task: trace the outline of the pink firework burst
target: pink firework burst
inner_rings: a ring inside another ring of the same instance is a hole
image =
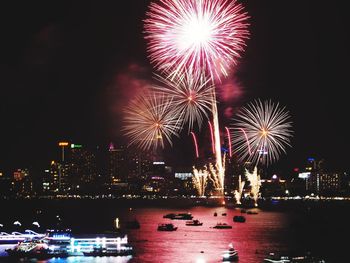
[[[151,3],[147,15],[144,26],[148,45],[149,56],[152,64],[161,71],[171,72],[171,76],[181,75],[187,72],[191,74],[199,71],[203,71],[210,76],[212,80],[219,79],[222,75],[226,76],[232,64],[236,64],[239,57],[245,46],[245,40],[249,37],[248,26],[248,15],[243,9],[242,5],[233,0],[160,0],[159,3]]]

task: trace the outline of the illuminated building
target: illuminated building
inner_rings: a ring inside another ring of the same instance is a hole
[[[175,178],[179,179],[183,181],[188,180],[192,180],[193,174],[189,172],[176,172],[175,174]]]
[[[272,179],[262,179],[261,182],[261,192],[262,196],[266,197],[277,196],[284,196],[286,193],[287,188],[286,181],[286,180],[281,179],[276,175],[274,175],[270,178]]]
[[[29,175],[29,170],[27,169],[18,169],[13,172],[13,184],[14,190],[17,196],[25,196],[32,195],[33,193],[33,183]]]
[[[125,182],[127,179],[127,158],[126,151],[125,147],[115,148],[113,144],[111,143],[109,147],[108,166],[108,176],[112,185],[117,185],[118,183]]]
[[[65,161],[65,148],[69,146],[69,143],[64,141],[63,142],[59,142],[58,144],[59,148],[60,146],[62,150],[62,158],[61,160],[63,164]]]
[[[74,144],[72,143],[70,147],[70,157],[68,163],[70,164],[69,179],[72,183],[75,188],[79,188],[80,185],[90,184],[96,180],[97,174],[97,169],[96,158],[95,154],[85,148],[80,144]]]

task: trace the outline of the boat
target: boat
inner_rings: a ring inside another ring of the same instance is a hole
[[[248,209],[247,214],[258,214],[258,212],[257,211],[249,210]]]
[[[18,243],[14,248],[5,250],[9,257],[18,259],[21,258],[26,258],[31,259],[29,258],[42,259],[46,259],[54,257],[68,257],[69,255],[67,251],[65,250],[61,250],[59,251],[50,249],[48,240],[47,240],[45,236],[44,238],[29,238],[23,241]]]
[[[239,257],[238,255],[238,251],[233,247],[232,243],[229,244],[229,249],[227,250],[223,256],[223,262],[234,262],[238,261]]]
[[[192,213],[178,213],[180,214],[176,214],[172,219],[185,220],[190,220],[194,217],[190,214]]]
[[[177,227],[170,223],[162,223],[158,224],[157,230],[160,231],[176,231],[177,229]]]
[[[190,214],[192,213],[179,213],[177,214],[173,213],[169,213],[171,214],[167,214],[162,217],[165,218],[180,220],[190,220],[194,217]]]
[[[264,257],[263,263],[323,263],[327,262],[323,259],[317,258],[310,255],[298,256],[279,255],[274,253],[270,253],[265,259]]]
[[[201,222],[197,219],[189,221],[186,222],[187,227],[188,226],[202,226],[203,224],[203,222]]]
[[[214,216],[217,216],[217,212],[214,212]]]
[[[237,215],[233,217],[233,221],[236,222],[244,223],[246,220],[247,219],[243,216],[241,215]]]
[[[222,213],[222,216],[227,216],[227,213]]]
[[[0,232],[0,244],[16,244],[23,241],[27,239],[44,237],[46,235],[44,234],[40,234],[28,229],[29,230],[25,230],[24,233],[16,232],[8,233],[4,232]]]
[[[127,221],[125,225],[126,228],[129,229],[138,229],[140,228],[140,224],[136,219],[132,221]]]
[[[96,247],[91,251],[87,251],[83,252],[83,255],[86,256],[102,257],[103,256],[125,256],[132,255],[133,253],[133,248],[130,246],[124,246],[119,249],[118,248],[114,249],[109,249],[101,247]]]
[[[221,229],[231,229],[232,227],[233,226],[226,224],[228,223],[218,223],[212,228]]]
[[[170,213],[165,215],[162,217],[165,218],[173,219],[176,215],[175,213]]]

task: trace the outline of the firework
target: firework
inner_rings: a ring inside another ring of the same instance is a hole
[[[195,134],[192,132],[191,133],[194,143],[196,155],[196,158],[199,158],[198,144],[197,141]]]
[[[225,128],[227,135],[228,140],[229,152],[229,156],[231,159],[232,155],[232,148],[231,139],[230,132],[228,127],[225,127]]]
[[[130,140],[130,144],[134,144],[144,150],[148,150],[152,148],[156,149],[160,146],[164,149],[164,141],[167,141],[172,146],[171,136],[177,136],[181,126],[181,120],[171,112],[172,99],[165,94],[150,92],[152,91],[146,90],[136,97],[125,110],[124,126],[123,130],[125,134]]]
[[[183,120],[183,124],[188,123],[189,130],[191,130],[196,122],[199,128],[202,126],[203,118],[208,118],[208,112],[211,111],[211,104],[213,103],[212,96],[214,86],[209,83],[209,79],[203,74],[190,75],[186,73],[180,77],[174,79],[164,78],[156,74],[156,79],[160,85],[154,85],[153,89],[167,94],[172,97],[172,109],[175,115],[179,116]]]
[[[255,165],[259,163],[267,166],[272,163],[278,160],[281,154],[286,152],[286,147],[290,146],[290,139],[292,135],[291,125],[289,113],[284,108],[280,108],[278,103],[276,104],[270,101],[264,101],[256,100],[241,109],[236,118],[234,119],[235,123],[233,128],[232,139],[235,149],[241,161],[244,160],[252,163]]]
[[[257,202],[259,195],[259,194],[261,183],[260,177],[257,172],[257,168],[255,165],[255,167],[252,173],[250,173],[246,168],[245,171],[245,175],[247,178],[250,184],[251,189],[250,192],[251,195],[254,201],[254,206],[258,206]]]
[[[193,167],[193,182],[197,190],[199,196],[204,196],[205,194],[206,187],[208,182],[209,173],[206,168],[206,166],[203,170],[199,170]]]
[[[145,21],[145,37],[148,41],[148,48],[149,56],[151,61],[158,70],[171,72],[171,76],[181,75],[186,72],[194,73],[200,71],[206,72],[212,80],[219,79],[222,75],[226,76],[228,71],[232,65],[236,64],[241,52],[244,50],[245,42],[249,35],[247,28],[248,24],[247,20],[248,18],[247,13],[243,11],[243,6],[234,0],[160,0],[160,3],[151,3]]]
[[[210,121],[208,121],[210,131],[211,139],[212,153],[215,154],[215,147],[214,136],[213,129],[212,125]]]
[[[235,201],[236,199],[236,204],[241,204],[241,198],[243,191],[243,190],[245,183],[246,182],[241,180],[241,175],[239,175],[238,184],[238,189],[234,191]]]

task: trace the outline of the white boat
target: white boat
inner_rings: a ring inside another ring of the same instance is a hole
[[[0,233],[0,244],[16,244],[19,242],[21,242],[27,239],[37,238],[41,238],[45,236],[47,234],[40,234],[35,232],[31,230],[25,230],[25,232],[24,233],[16,232],[9,233],[3,232]]]
[[[233,246],[231,242],[229,245],[229,250],[224,252],[223,258],[223,262],[234,262],[238,261],[239,258],[238,253],[238,252]]]

